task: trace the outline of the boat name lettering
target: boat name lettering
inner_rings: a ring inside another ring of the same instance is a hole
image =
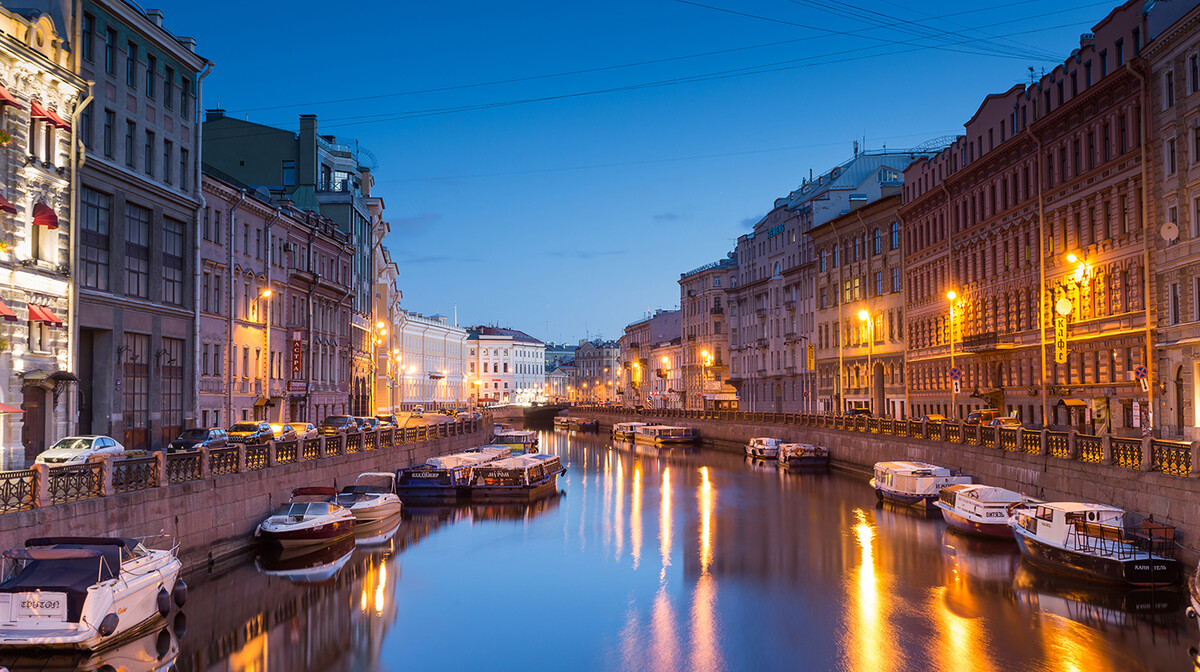
[[[437,478],[441,475],[437,472],[412,472],[411,475],[414,478]]]
[[[60,608],[60,603],[56,600],[45,600],[35,599],[33,600],[24,600],[19,604],[23,608],[30,609],[45,610],[56,609]]]
[[[1007,517],[1007,513],[1002,511],[986,511],[986,516],[990,518],[994,517],[1001,518]]]
[[[1136,564],[1136,562],[1133,566],[1135,570],[1142,571],[1167,571],[1167,566],[1163,565],[1153,565],[1152,569],[1151,566],[1147,564]]]

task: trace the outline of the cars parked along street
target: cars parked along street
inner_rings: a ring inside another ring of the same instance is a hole
[[[35,458],[35,464],[41,464],[57,466],[68,464],[80,464],[86,462],[91,457],[104,454],[111,454],[119,457],[125,454],[125,448],[113,439],[102,435],[87,435],[66,437],[58,441],[46,450],[38,454]]]
[[[319,434],[323,436],[328,436],[344,434],[354,431],[358,431],[358,424],[353,416],[345,415],[331,415],[324,419],[318,427]]]
[[[194,428],[184,430],[175,440],[171,441],[167,448],[168,452],[197,450],[201,448],[215,449],[226,447],[228,443],[227,431],[222,428],[215,428]]]
[[[269,423],[265,421],[248,421],[236,423],[227,430],[229,443],[238,443],[253,444],[264,443],[274,439],[274,434]]]

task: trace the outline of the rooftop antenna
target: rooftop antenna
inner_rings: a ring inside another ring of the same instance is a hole
[[[458,327],[457,305],[455,302],[454,307],[454,327]]]

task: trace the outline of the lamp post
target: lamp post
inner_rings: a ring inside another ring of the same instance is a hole
[[[267,398],[269,404],[269,386],[271,371],[271,357],[270,336],[271,326],[269,305],[268,305],[264,318],[265,349],[266,355],[266,365],[263,377],[263,384],[262,397]],[[254,300],[257,309],[258,305],[257,303],[261,298],[265,304],[273,294],[273,290],[268,287],[262,290]],[[264,403],[264,419],[269,421],[267,407]]]
[[[861,310],[858,314],[858,319],[866,324],[868,336],[868,365],[867,376],[868,398],[868,408],[873,414],[876,413],[874,406],[873,373],[872,366],[873,342],[873,326],[870,313],[866,310]]]
[[[951,369],[955,369],[954,354],[954,315],[955,301],[958,295],[952,290],[947,292],[946,296],[950,303],[950,323],[949,344]],[[956,381],[951,380],[951,401],[950,418],[956,418]]]

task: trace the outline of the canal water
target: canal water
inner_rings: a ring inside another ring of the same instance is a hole
[[[620,670],[683,671],[786,670],[907,671],[1078,671],[1193,670],[1189,649],[1198,645],[1200,630],[1184,616],[1184,594],[1108,589],[1040,573],[1022,565],[1014,543],[986,543],[949,532],[941,520],[878,504],[864,476],[835,470],[827,474],[791,474],[721,451],[671,452],[613,443],[605,435],[546,432],[541,435],[542,448],[561,455],[567,467],[558,496],[530,505],[487,505],[406,509],[401,519],[364,534],[377,537],[312,558],[266,557],[190,576],[191,595],[182,617],[133,646],[127,657],[152,662],[174,659],[180,671]]]

